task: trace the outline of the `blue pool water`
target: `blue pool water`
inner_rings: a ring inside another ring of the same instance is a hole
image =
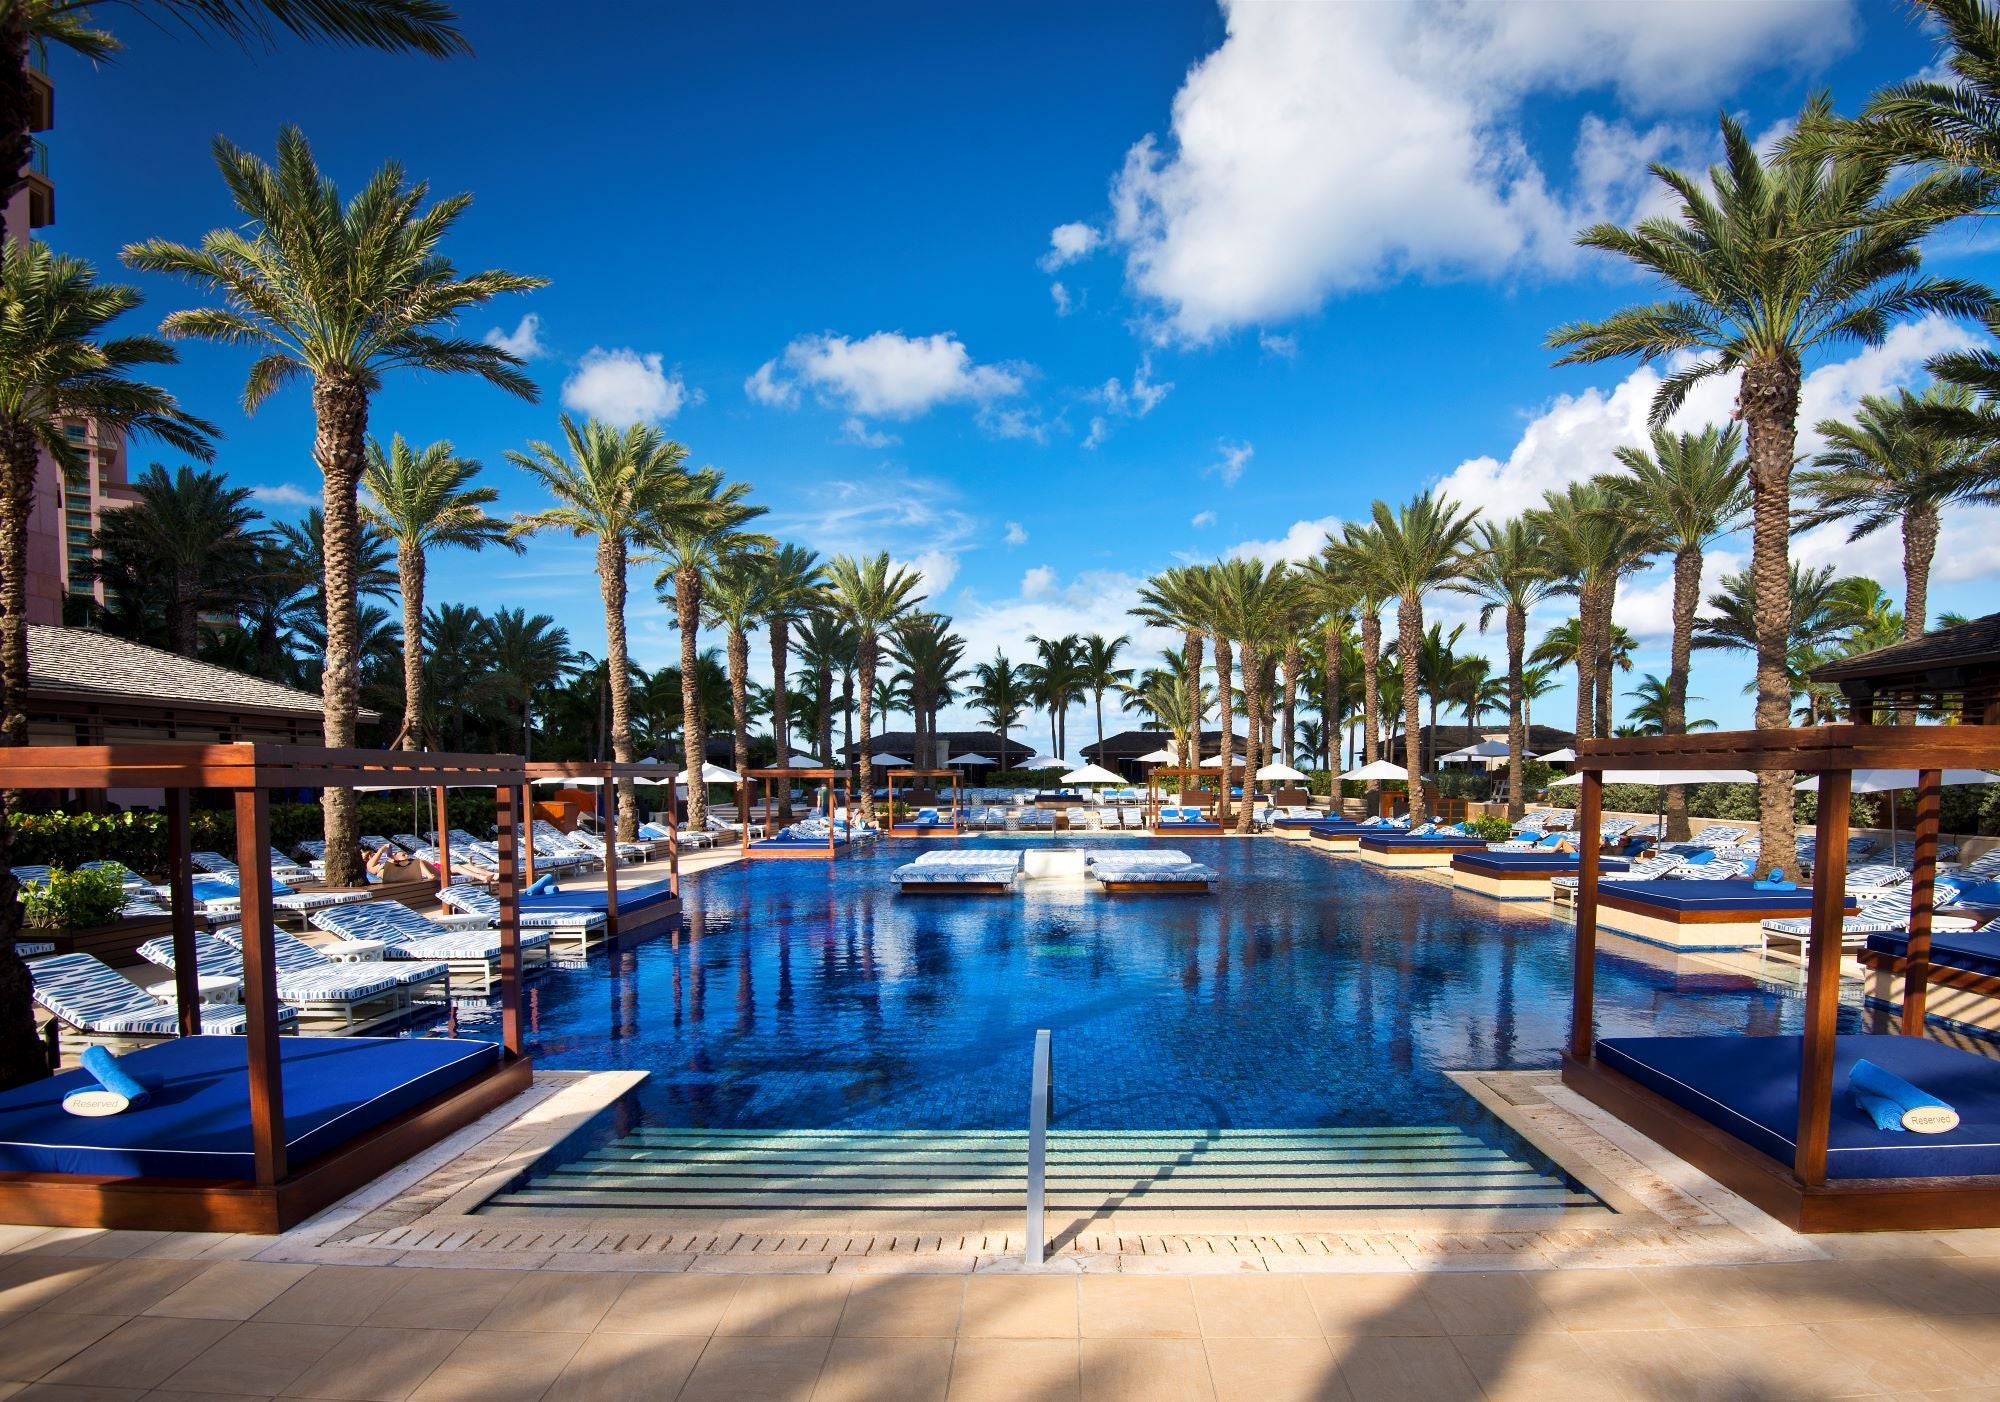
[[[1180,846],[1220,872],[1213,895],[1108,897],[1089,886],[1005,896],[901,896],[891,874],[924,844],[884,841],[840,860],[739,863],[685,879],[686,928],[558,970],[539,983],[537,1057],[546,1068],[647,1070],[635,1107],[653,1125],[735,1128],[1017,1129],[1023,1123],[1034,1030],[1052,1028],[1061,1125],[1077,1129],[1470,1124],[1484,1133],[1498,1127],[1444,1075],[1454,1069],[1553,1068],[1567,1031],[1572,929],[1539,903],[1508,905],[1282,842],[1183,841]],[[1670,956],[1611,939],[1597,979],[1601,1034],[1798,1031],[1803,1004],[1792,993],[1725,972],[1672,973]],[[966,844],[1049,847],[1047,838]]]

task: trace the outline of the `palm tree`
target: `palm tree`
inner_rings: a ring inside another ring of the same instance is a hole
[[[470,485],[482,468],[476,460],[459,457],[450,441],[438,441],[417,452],[397,433],[386,450],[377,439],[369,439],[361,488],[366,497],[360,504],[362,519],[396,542],[399,584],[403,613],[404,713],[402,743],[406,750],[421,750],[427,724],[423,664],[424,596],[428,553],[432,548],[453,546],[476,550],[497,542],[518,550],[504,523],[486,511],[499,497],[494,487]]]
[[[724,629],[725,655],[729,685],[734,770],[741,776],[750,766],[748,697],[749,677],[748,631],[762,621],[766,608],[763,592],[767,576],[762,555],[743,553],[726,557],[706,579],[703,591],[703,618],[711,626]]]
[[[1615,454],[1631,475],[1614,481],[1611,491],[1625,499],[1629,516],[1648,523],[1652,547],[1673,557],[1672,628],[1670,663],[1660,735],[1686,734],[1686,707],[1694,629],[1705,553],[1718,540],[1739,530],[1752,509],[1739,427],[1733,423],[1725,427],[1709,426],[1698,433],[1653,429],[1650,452],[1635,446],[1620,447]],[[1665,793],[1666,838],[1683,842],[1690,836],[1686,785],[1671,785]]]
[[[1628,722],[1637,734],[1654,736],[1716,730],[1716,722],[1708,719],[1687,719],[1685,712],[1686,701],[1700,699],[1683,695],[1679,699],[1679,714],[1675,716],[1672,683],[1649,673],[1644,675],[1638,685],[1625,695],[1637,702],[1628,714]]]
[[[1456,625],[1448,637],[1443,634],[1441,624],[1433,623],[1427,628],[1420,642],[1417,676],[1421,692],[1428,698],[1430,718],[1430,753],[1424,754],[1420,743],[1425,775],[1435,776],[1438,771],[1438,724],[1440,704],[1449,697],[1462,660],[1455,651],[1464,631],[1464,625]]]
[[[1248,735],[1245,771],[1252,778],[1264,759],[1266,688],[1262,681],[1269,667],[1271,650],[1289,634],[1294,597],[1285,564],[1268,567],[1259,559],[1236,559],[1214,566],[1213,591],[1221,628],[1240,643]],[[1236,814],[1238,833],[1249,833],[1255,805],[1246,801]],[[1231,777],[1226,761],[1221,786],[1226,799]],[[1224,710],[1225,737],[1231,720]]]
[[[1325,548],[1300,567],[1301,584],[1317,616],[1321,639],[1323,684],[1322,703],[1322,730],[1329,770],[1339,772],[1338,739],[1345,699],[1344,672],[1355,598],[1354,586]]]
[[[790,753],[790,694],[784,682],[788,674],[791,625],[803,618],[819,598],[825,575],[815,551],[787,542],[760,557],[764,574],[762,590],[763,622],[767,629],[773,678],[771,721],[775,747],[775,763],[786,764]],[[779,821],[789,823],[792,818],[789,784],[779,785]]]
[[[1574,483],[1562,492],[1546,492],[1542,506],[1527,513],[1530,529],[1543,548],[1545,570],[1558,581],[1554,592],[1575,595],[1578,601],[1576,738],[1610,733],[1613,709],[1611,675],[1615,660],[1613,615],[1619,577],[1640,568],[1652,543],[1649,527],[1609,486],[1610,478]]]
[[[1983,290],[1959,280],[1918,277],[1920,240],[1947,217],[1951,178],[1925,176],[1884,197],[1891,165],[1873,154],[1835,153],[1829,160],[1793,159],[1767,165],[1740,124],[1725,113],[1720,121],[1726,157],[1706,181],[1659,165],[1652,169],[1679,202],[1678,218],[1650,217],[1629,230],[1605,223],[1583,230],[1577,242],[1626,258],[1661,279],[1672,299],[1557,328],[1549,344],[1567,352],[1558,363],[1591,363],[1626,358],[1695,357],[1666,377],[1651,409],[1654,426],[1662,426],[1704,378],[1741,371],[1736,413],[1746,426],[1753,507],[1752,573],[1757,596],[1757,726],[1777,730],[1790,725],[1790,685],[1786,676],[1788,535],[1803,356],[1817,348],[1844,342],[1879,343],[1895,320],[1910,313],[1980,314],[1990,302]],[[1760,836],[1763,850],[1779,861],[1796,845],[1790,773],[1760,772]]]
[[[1418,691],[1419,655],[1423,633],[1422,598],[1425,593],[1445,586],[1463,575],[1472,553],[1474,511],[1463,511],[1454,503],[1426,491],[1395,512],[1378,499],[1371,508],[1371,525],[1364,531],[1350,526],[1339,548],[1341,563],[1356,574],[1371,578],[1384,594],[1398,601],[1398,658],[1403,683],[1404,765],[1409,774],[1409,820],[1414,824],[1424,821],[1426,811],[1421,782]]]
[[[510,708],[519,707],[521,752],[526,757],[532,757],[532,734],[536,697],[553,690],[574,670],[576,659],[569,645],[568,634],[547,615],[526,616],[524,609],[500,609],[488,619],[488,645],[492,669],[504,691]]]
[[[1081,684],[1092,694],[1101,762],[1105,737],[1103,703],[1105,692],[1119,689],[1132,675],[1131,669],[1117,667],[1118,656],[1130,643],[1130,637],[1122,634],[1110,640],[1100,633],[1092,633],[1083,640],[1080,656]]]
[[[290,558],[294,577],[303,595],[304,612],[321,617],[323,627],[328,605],[326,589],[327,568],[324,551],[326,535],[324,513],[315,505],[298,521],[275,522],[276,540]],[[387,599],[398,590],[395,543],[375,525],[363,518],[359,523],[353,569],[357,597]]]
[[[475,607],[445,603],[430,611],[422,622],[425,691],[441,720],[440,730],[449,732],[448,750],[464,750],[469,718],[488,713],[493,692],[491,658],[494,639],[490,624]]]
[[[1056,639],[1032,638],[1038,660],[1025,665],[1025,669],[1038,706],[1049,713],[1052,756],[1066,758],[1066,731],[1067,711],[1077,702],[1085,688],[1083,676],[1083,642],[1077,634],[1069,634]]]
[[[1527,701],[1524,684],[1527,618],[1531,610],[1551,593],[1555,583],[1548,573],[1537,541],[1526,520],[1516,517],[1497,525],[1490,521],[1480,522],[1478,546],[1463,578],[1450,586],[1481,601],[1479,628],[1486,632],[1496,611],[1503,616],[1507,651],[1506,694],[1508,713],[1508,818],[1518,820],[1525,813],[1525,767],[1527,744]]]
[[[355,45],[384,50],[411,50],[438,58],[472,51],[456,27],[454,13],[438,0],[312,0],[304,5],[286,0],[151,0],[137,7],[156,23],[169,20],[193,30],[205,29],[245,45],[270,43],[278,28],[312,41]],[[95,64],[115,56],[122,46],[114,35],[98,27],[91,6],[73,0],[18,0],[0,7],[0,172],[0,207],[23,187],[32,149],[31,127],[35,104],[29,70],[31,52],[51,46],[68,49]]]
[[[875,819],[872,776],[873,691],[881,637],[903,616],[923,601],[921,576],[909,568],[892,565],[886,551],[865,559],[841,555],[827,566],[830,601],[854,635],[859,704],[859,747],[852,752],[860,788],[862,821],[872,824]]]
[[[507,460],[531,474],[558,504],[517,518],[507,535],[511,542],[538,531],[563,530],[578,538],[595,538],[596,569],[605,618],[613,759],[621,764],[634,762],[630,662],[625,618],[630,557],[658,511],[687,486],[686,449],[649,426],[636,422],[621,432],[593,418],[580,425],[568,414],[560,417],[563,446],[535,440],[526,452],[508,451]],[[637,836],[638,812],[632,785],[621,780],[617,785],[618,837],[629,841]]]
[[[180,467],[171,478],[159,464],[152,464],[134,485],[138,500],[125,509],[109,513],[93,542],[99,552],[145,562],[143,567],[156,572],[167,588],[166,625],[170,650],[187,657],[197,656],[200,614],[206,610],[233,607],[236,591],[254,570],[266,539],[252,528],[263,518],[251,505],[251,490],[229,487],[223,475]]]
[[[1161,628],[1181,632],[1183,641],[1181,672],[1185,693],[1181,712],[1189,728],[1186,733],[1175,734],[1182,766],[1194,766],[1200,760],[1200,735],[1204,706],[1201,699],[1203,656],[1206,633],[1199,620],[1202,610],[1202,576],[1198,567],[1181,566],[1169,569],[1149,580],[1139,591],[1138,604],[1129,611],[1136,617]]]
[[[819,723],[815,744],[823,763],[836,766],[833,745],[833,684],[835,673],[844,670],[853,654],[854,634],[830,607],[819,607],[806,614],[799,637],[801,657],[815,697],[815,710]],[[823,589],[817,597],[825,599]]]
[[[974,668],[975,683],[968,699],[971,705],[999,734],[1001,741],[1000,767],[1003,772],[1007,769],[1006,747],[1010,729],[1018,723],[1031,701],[1031,689],[1021,668],[1011,663],[1004,653],[997,651],[992,661],[976,664]]]
[[[1812,504],[1797,522],[1803,528],[1841,519],[1849,523],[1851,543],[1892,525],[1900,527],[1903,543],[1905,641],[1921,636],[1928,611],[1928,583],[1939,535],[1941,508],[1960,498],[1987,505],[2000,500],[2000,479],[1980,480],[1985,445],[1949,426],[1956,417],[1972,410],[1972,392],[1962,387],[1932,385],[1920,396],[1901,389],[1895,397],[1867,396],[1850,423],[1826,418],[1815,427],[1829,445],[1798,478],[1797,487]]]
[[[1806,674],[1823,659],[1824,650],[1837,648],[1846,635],[1869,622],[1847,582],[1836,579],[1834,566],[1806,569],[1793,562],[1787,572],[1789,627],[1784,668],[1788,719],[1793,698],[1806,690]],[[1763,611],[1751,570],[1723,576],[1719,589],[1706,600],[1711,615],[1696,622],[1695,650],[1717,650],[1756,654]]]
[[[904,670],[898,675],[908,688],[908,707],[913,719],[915,734],[913,761],[916,768],[928,770],[938,768],[936,722],[939,709],[953,698],[955,684],[965,676],[960,667],[964,652],[964,640],[951,630],[952,619],[939,613],[913,612],[900,619],[890,635],[889,652]]]
[[[218,294],[226,305],[173,312],[162,323],[167,334],[255,349],[243,396],[250,413],[286,383],[310,378],[316,423],[314,456],[323,474],[327,611],[323,695],[326,745],[337,749],[353,746],[358,705],[358,607],[354,572],[359,533],[357,490],[364,465],[369,403],[387,370],[402,368],[475,375],[532,402],[537,389],[508,351],[454,334],[458,319],[504,293],[532,290],[546,281],[496,270],[461,276],[440,249],[471,197],[452,196],[420,212],[428,186],[407,184],[400,166],[388,163],[344,206],[336,185],[320,171],[303,133],[289,126],[280,133],[276,167],[218,137],[213,149],[225,183],[247,226],[213,230],[196,248],[154,238],[127,247],[124,257],[137,270],[179,275]],[[325,790],[328,883],[357,885],[361,875],[352,790]]]
[[[698,633],[704,582],[732,560],[770,549],[773,539],[741,529],[769,509],[744,501],[752,487],[746,482],[728,482],[711,466],[690,474],[649,515],[644,525],[644,543],[668,565],[655,580],[655,588],[673,605],[680,642],[683,701],[683,758],[688,777],[688,823],[699,831],[707,822],[706,788],[697,781],[705,762],[705,728],[696,693],[699,649]]]

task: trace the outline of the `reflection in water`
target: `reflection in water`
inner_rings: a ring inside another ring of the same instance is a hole
[[[1033,1030],[1054,1028],[1065,1125],[1078,1128],[1466,1124],[1496,1136],[1495,1126],[1442,1073],[1458,1069],[1553,1066],[1566,1036],[1571,930],[1539,908],[1495,903],[1273,841],[1203,843],[1198,855],[1221,872],[1214,895],[1109,897],[1079,884],[1002,897],[899,895],[889,876],[920,844],[884,844],[834,863],[788,861],[726,867],[688,877],[685,927],[550,975],[542,984],[541,1064],[556,1068],[638,1068],[651,1073],[637,1099],[654,1123],[743,1127],[1018,1128],[1024,1116]],[[1671,958],[1605,956],[1599,975],[1600,1033],[1797,1030],[1801,1009],[1794,995],[1735,976],[1677,971]],[[709,978],[730,990],[730,1016],[706,1018]],[[673,1015],[641,1021],[645,1000]]]

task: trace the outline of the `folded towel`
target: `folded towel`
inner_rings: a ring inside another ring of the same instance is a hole
[[[1686,865],[1704,865],[1714,860],[1716,854],[1712,848],[1706,848],[1687,854],[1684,859]]]
[[[141,1082],[118,1063],[118,1059],[103,1047],[94,1045],[86,1048],[81,1058],[81,1067],[94,1078],[98,1085],[69,1092],[62,1101],[65,1112],[84,1117],[105,1117],[143,1106],[149,1098],[149,1092]]]
[[[1958,1126],[1960,1117],[1951,1106],[1872,1062],[1864,1059],[1855,1062],[1849,1073],[1849,1090],[1865,1113],[1869,1113],[1879,1127],[1928,1134],[1944,1133]],[[1895,1109],[1894,1123],[1885,1124],[1878,1109],[1869,1105],[1862,1097],[1886,1102]]]

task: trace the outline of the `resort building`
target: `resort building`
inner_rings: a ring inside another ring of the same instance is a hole
[[[1082,747],[1079,752],[1085,762],[1098,764],[1136,782],[1143,780],[1152,764],[1143,757],[1172,747],[1175,737],[1168,731],[1142,728],[1118,733]],[[1219,728],[1202,731],[1201,746],[1204,757],[1219,754],[1222,733]],[[1233,742],[1233,753],[1243,754],[1247,745],[1247,737],[1236,735]]]
[[[20,243],[29,238],[32,231],[51,224],[55,217],[54,190],[49,174],[47,150],[43,142],[37,138],[32,144],[31,156],[24,172],[26,184],[7,201],[4,213],[5,238]],[[43,67],[43,59],[36,47],[30,45],[28,74],[31,96],[31,108],[28,126],[32,133],[46,132],[54,125],[53,87]]]
[[[1037,753],[1030,746],[1012,738],[1004,740],[995,732],[980,730],[940,731],[931,737],[935,742],[936,753],[930,760],[937,766],[962,767],[967,779],[975,782],[996,770],[1017,768]],[[876,734],[870,746],[871,755],[891,755],[915,762],[918,739],[914,731],[888,731]],[[968,755],[982,756],[995,763],[985,765],[952,766],[952,758]],[[858,762],[861,747],[856,743],[840,747],[849,768]]]
[[[1850,719],[1862,724],[1870,720],[1948,718],[1967,724],[2000,725],[2000,613],[1995,613],[1817,668],[1809,674],[1812,682],[1836,684],[1850,709]]]

